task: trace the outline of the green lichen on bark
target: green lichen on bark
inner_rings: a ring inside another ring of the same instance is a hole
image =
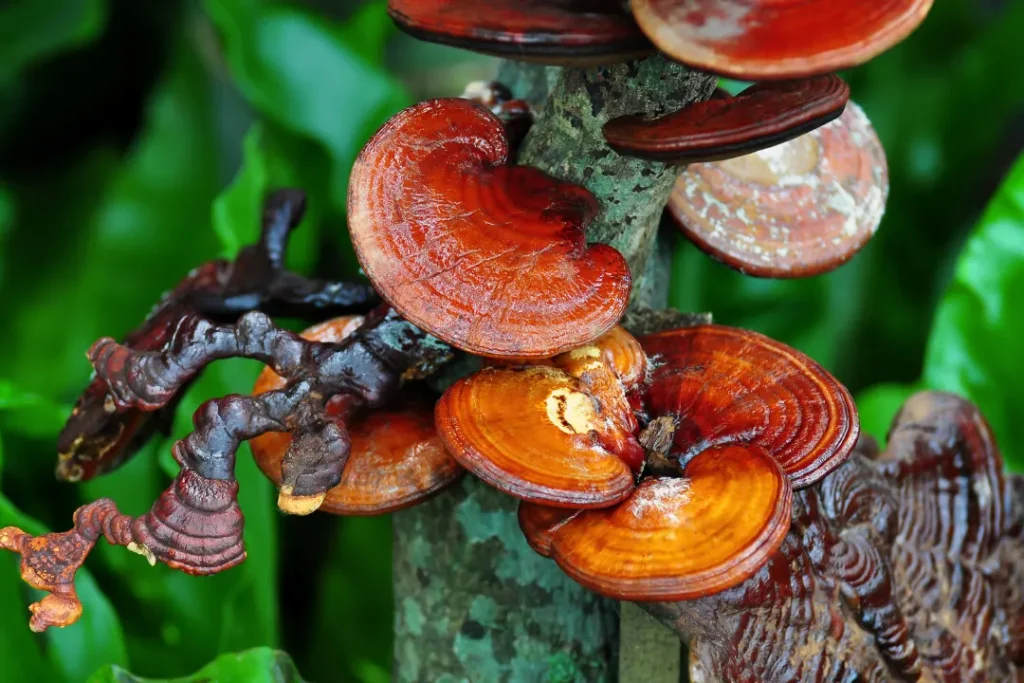
[[[714,77],[657,56],[640,61],[592,69],[566,68],[551,89],[547,102],[526,139],[519,155],[520,164],[534,165],[561,179],[583,185],[598,198],[603,210],[588,228],[587,241],[611,244],[625,256],[634,275],[635,290],[643,290],[645,270],[654,246],[661,214],[672,187],[680,172],[679,167],[620,156],[608,147],[602,135],[602,127],[609,119],[628,114],[653,116],[668,113],[688,104],[709,98],[716,84]]]
[[[618,618],[605,601],[571,581],[553,563],[531,551],[520,532],[515,513],[516,501],[468,476],[460,485],[416,508],[395,514],[395,633],[396,641],[394,679],[401,682],[443,680],[494,683],[501,681],[543,681],[567,683],[611,680]]]
[[[597,596],[568,579],[554,563],[530,551],[517,525],[516,500],[468,476],[463,483],[419,506],[394,515],[395,654],[394,680],[492,683],[499,681],[537,681],[567,683],[615,680],[617,675],[618,603]],[[534,165],[561,179],[583,184],[598,198],[603,210],[588,228],[587,241],[613,244],[626,256],[634,276],[633,303],[645,308],[665,306],[668,258],[653,258],[661,212],[680,169],[623,157],[608,149],[600,130],[607,120],[623,114],[659,115],[710,96],[716,79],[658,57],[641,61],[594,69],[541,69],[536,66],[505,64],[501,76],[519,98],[548,96],[519,156],[519,163]]]

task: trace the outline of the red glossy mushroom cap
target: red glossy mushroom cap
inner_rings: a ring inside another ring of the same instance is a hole
[[[631,5],[635,18],[643,30],[659,49],[675,60],[708,71],[750,81],[791,78],[834,72],[866,62],[908,36],[925,19],[933,0],[873,0],[869,2],[854,0],[632,0]]]
[[[420,39],[514,59],[552,64],[590,65],[615,63],[653,52],[653,47],[618,0],[439,0],[388,0],[389,15],[402,30]]]
[[[852,258],[876,232],[882,218],[889,189],[887,163],[882,145],[863,111],[852,101],[839,119],[784,144],[731,160],[689,166],[678,180],[670,198],[668,211],[689,239],[709,255],[738,270],[754,276],[781,278],[804,277],[831,271]]]
[[[670,163],[691,163],[724,159],[744,155],[791,140],[840,116],[849,98],[849,87],[836,75],[827,75],[799,80],[756,84],[734,97],[716,96],[709,100],[689,105],[676,112],[652,119],[633,115],[616,118],[605,124],[603,133],[609,145],[620,154]]]
[[[683,478],[655,477],[642,481],[627,501],[610,509],[586,510],[555,527],[548,542],[552,558],[573,579],[600,594],[622,600],[685,600],[714,594],[734,586],[754,575],[781,543],[790,525],[792,488],[772,456],[756,446],[725,445],[705,450],[687,465]]]
[[[841,464],[850,455],[859,435],[859,421],[853,400],[846,388],[814,361],[798,351],[755,332],[718,325],[704,325],[653,334],[641,340],[654,365],[646,405],[652,418],[667,416],[676,421],[671,456],[683,463],[715,444],[744,443],[759,446],[776,459],[797,489],[815,483]]]
[[[482,107],[461,98],[426,101],[397,114],[367,144],[354,165],[349,192],[350,231],[359,261],[381,296],[411,322],[454,346],[478,355],[544,358],[580,346],[608,331],[623,314],[632,283],[623,255],[607,245],[586,246],[584,225],[599,211],[595,197],[584,188],[559,181],[532,167],[506,165],[508,146],[501,122]]]
[[[435,406],[436,427],[448,451],[469,471],[495,487],[517,497],[558,507],[586,508],[607,506],[623,500],[634,489],[631,470],[618,454],[637,442],[588,392],[581,381],[556,368],[540,365],[508,368],[486,368],[453,384]]]
[[[341,515],[371,515],[387,513],[410,506],[440,490],[457,479],[465,472],[444,449],[435,429],[431,402],[408,394],[406,400],[390,409],[356,414],[346,420],[351,443],[349,458],[344,467],[340,483],[328,491],[319,510]],[[250,444],[255,460],[265,475],[279,486],[282,482],[281,463],[291,443],[291,435],[283,432],[270,432],[251,440]],[[358,328],[363,320],[358,315],[327,321],[306,330],[301,336],[314,341],[338,342]],[[285,381],[270,369],[264,369],[253,390],[257,394],[282,388]],[[327,407],[328,415],[345,416],[352,412],[346,400],[332,400]]]

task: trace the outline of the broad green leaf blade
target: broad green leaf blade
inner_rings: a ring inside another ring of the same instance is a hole
[[[929,387],[958,393],[977,403],[995,431],[1004,457],[1012,470],[1024,472],[1024,394],[1020,389],[1024,384],[1024,305],[1024,160],[1021,156],[988,206],[967,242],[957,263],[954,277],[939,306],[926,354],[924,380]]]
[[[172,683],[303,683],[303,679],[295,665],[286,653],[266,648],[257,648],[245,652],[222,655],[192,675],[180,678],[168,679],[140,678],[117,666],[106,667],[96,672],[88,679],[86,683],[156,683],[162,681]]]
[[[346,39],[345,32],[314,14],[290,7],[270,6],[239,0],[207,0],[203,6],[223,36],[226,56],[235,80],[246,97],[259,111],[290,130],[321,143],[331,160],[330,196],[333,209],[338,213],[345,212],[348,173],[361,145],[389,115],[408,103],[408,97],[393,78],[359,54],[360,46]]]
[[[0,83],[32,63],[57,53],[85,43],[99,35],[105,23],[107,9],[105,0],[16,0],[5,4],[0,10]]]
[[[10,382],[0,379],[0,422],[6,430],[37,438],[50,438],[61,429],[70,412],[70,406],[58,404],[42,396],[20,390]]]

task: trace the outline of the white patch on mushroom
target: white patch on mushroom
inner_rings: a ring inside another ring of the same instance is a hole
[[[691,496],[691,484],[689,479],[683,478],[660,478],[653,484],[639,487],[628,501],[629,512],[638,519],[642,519],[649,511],[664,518],[671,523],[676,524],[680,522],[676,512],[682,507],[689,503]]]

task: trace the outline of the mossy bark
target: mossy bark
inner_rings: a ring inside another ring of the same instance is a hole
[[[517,501],[467,476],[463,483],[419,506],[394,515],[395,655],[394,680],[490,683],[500,681],[608,681],[618,677],[618,603],[598,597],[570,580],[550,561],[535,554],[524,541],[516,519]],[[547,97],[520,152],[519,163],[535,165],[557,177],[583,185],[596,195],[603,210],[588,228],[588,241],[612,244],[624,254],[634,275],[634,304],[640,307],[664,307],[667,296],[667,258],[655,258],[660,214],[680,169],[619,156],[606,146],[600,129],[608,119],[627,114],[657,115],[709,97],[716,79],[658,57],[595,69],[548,69],[509,63],[502,67],[501,77],[519,97]]]

